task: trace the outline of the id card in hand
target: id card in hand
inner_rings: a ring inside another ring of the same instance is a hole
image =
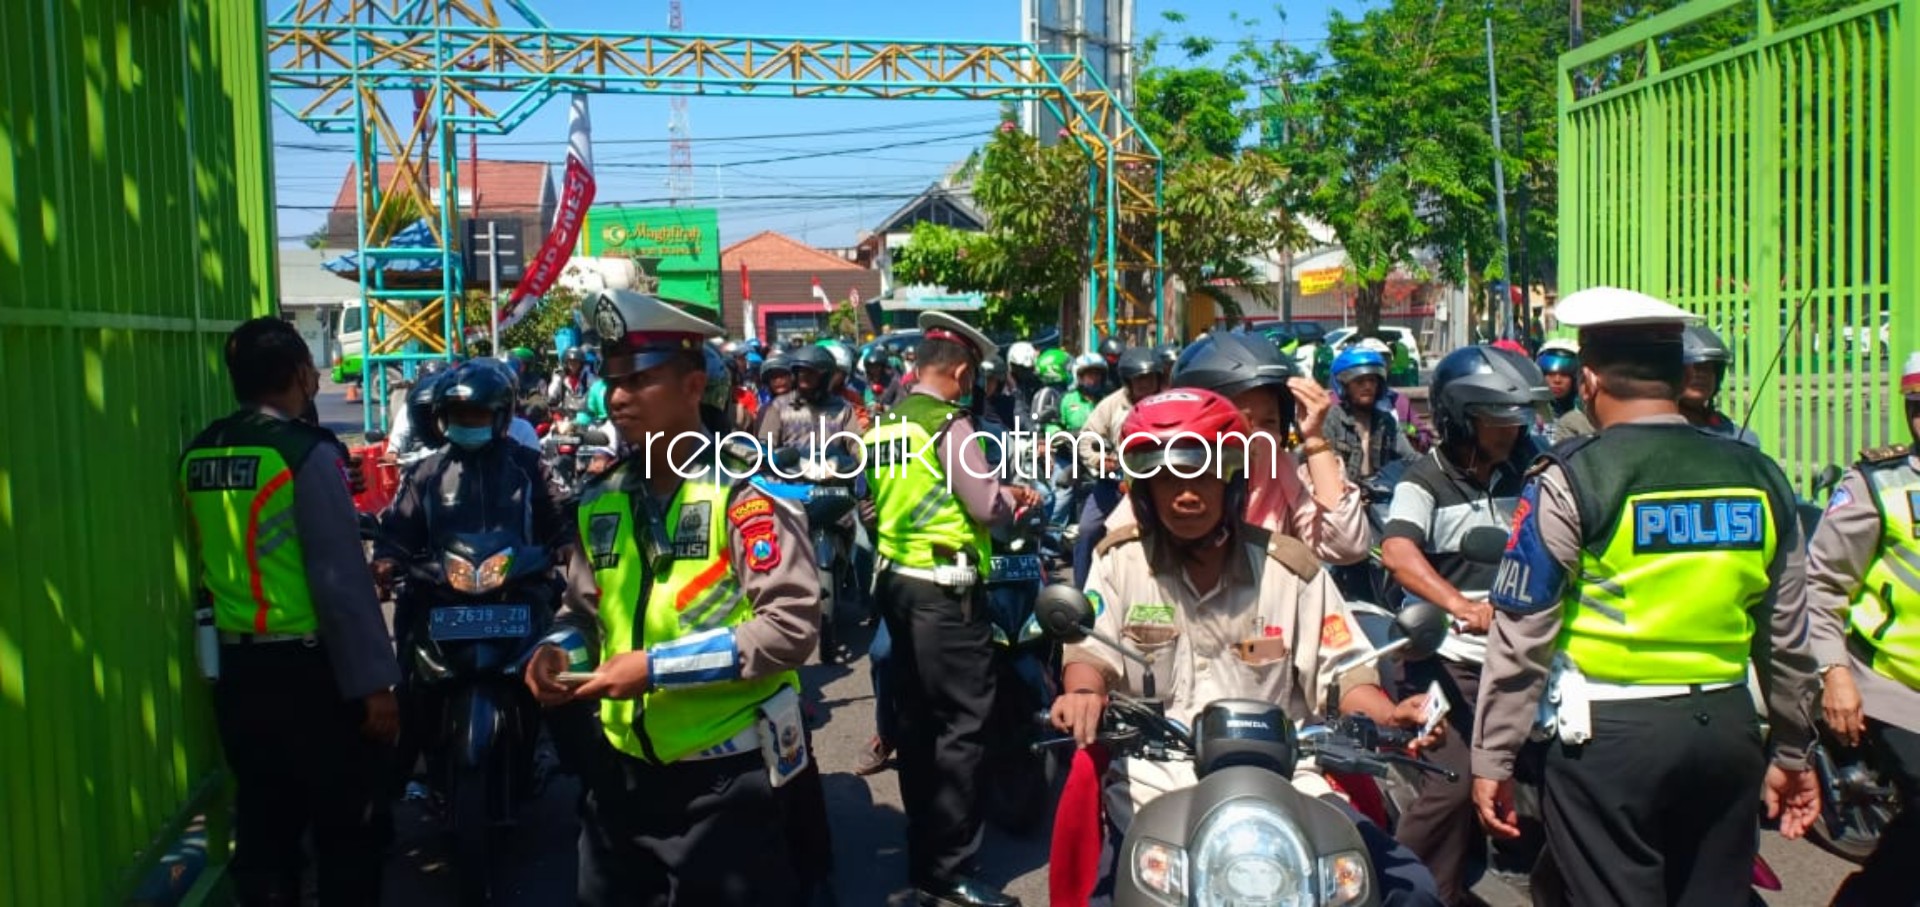
[[[1421,736],[1427,736],[1433,733],[1450,711],[1450,704],[1437,680],[1430,683],[1424,710]]]
[[[771,784],[777,788],[788,782],[810,763],[799,695],[792,687],[785,686],[758,707],[762,754],[768,769]]]

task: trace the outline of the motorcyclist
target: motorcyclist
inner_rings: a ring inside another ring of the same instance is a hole
[[[1222,334],[1193,343],[1180,357],[1171,377],[1174,388],[1205,388],[1231,400],[1254,431],[1247,457],[1247,522],[1270,532],[1292,536],[1305,542],[1317,558],[1331,564],[1348,564],[1365,559],[1372,545],[1359,487],[1346,481],[1339,458],[1323,433],[1332,408],[1327,393],[1305,376],[1269,340],[1254,334]],[[1110,532],[1120,518],[1136,519],[1124,504],[1106,524]],[[1287,450],[1287,439],[1297,433],[1302,440],[1298,448]]]
[[[1681,412],[1691,424],[1719,435],[1732,438],[1755,447],[1761,446],[1758,436],[1717,409],[1717,396],[1731,361],[1731,353],[1718,335],[1711,329],[1699,324],[1688,324],[1683,333],[1683,356],[1686,367],[1686,380],[1680,399]]]
[[[436,362],[421,366],[414,383],[405,397],[405,404],[397,409],[387,441],[386,456],[403,467],[418,462],[445,444],[446,440],[434,415],[434,408],[440,381],[449,373],[442,363]]]
[[[754,432],[772,450],[792,446],[806,453],[833,449],[851,452],[858,444],[857,417],[854,409],[845,399],[830,392],[830,380],[834,370],[834,360],[828,350],[816,345],[806,345],[790,352],[787,359],[792,363],[793,389],[769,402],[763,409]]]
[[[1034,372],[1035,386],[1031,394],[1030,410],[1037,429],[1045,436],[1053,434],[1061,429],[1061,407],[1071,379],[1070,373],[1072,358],[1066,351],[1055,348],[1039,355]]]
[[[1083,429],[1093,410],[1106,394],[1108,367],[1105,359],[1097,354],[1084,354],[1073,361],[1075,386],[1063,396],[1059,412],[1061,429],[1077,436]]]
[[[586,395],[594,382],[595,377],[587,365],[586,351],[580,347],[572,347],[562,355],[562,369],[554,375],[547,386],[546,395],[549,406],[557,408],[563,413],[570,416],[584,408]]]
[[[853,351],[843,342],[828,340],[817,344],[827,350],[833,361],[833,372],[829,382],[829,394],[840,397],[853,408],[859,429],[863,434],[871,425],[871,411],[867,404],[860,376],[855,374]]]
[[[1030,417],[1033,397],[1040,388],[1040,382],[1035,373],[1040,354],[1031,342],[1021,341],[1011,345],[1006,354],[1011,392],[1023,399],[1018,405],[1024,417]]]
[[[1339,404],[1329,414],[1325,431],[1329,442],[1341,459],[1349,481],[1363,488],[1374,476],[1391,463],[1418,456],[1385,396],[1388,362],[1378,351],[1356,345],[1343,351],[1333,360],[1332,378],[1339,391]]]
[[[791,371],[791,361],[786,351],[777,349],[764,356],[757,378],[759,390],[759,408],[763,413],[773,399],[792,391],[793,379]]]
[[[1332,697],[1341,713],[1361,713],[1384,725],[1419,727],[1424,695],[1394,704],[1371,667],[1342,668],[1372,649],[1318,562],[1303,543],[1247,525],[1239,518],[1247,488],[1243,470],[1248,423],[1230,401],[1205,389],[1178,389],[1148,397],[1132,408],[1123,424],[1124,460],[1137,522],[1106,536],[1085,586],[1100,634],[1130,647],[1150,661],[1144,669],[1093,639],[1064,646],[1063,690],[1050,710],[1050,722],[1085,746],[1096,740],[1110,689],[1144,697],[1150,670],[1168,717],[1192,727],[1201,708],[1221,698],[1246,698],[1275,703],[1297,722],[1313,715]],[[1112,896],[1123,836],[1137,810],[1161,794],[1197,784],[1191,762],[1121,758],[1109,770],[1105,799],[1109,821],[1095,902],[1106,903]],[[1346,811],[1359,827],[1394,903],[1434,903],[1431,878],[1385,834],[1355,813],[1304,760],[1293,781],[1300,792],[1326,799]],[[1240,643],[1270,637],[1288,641],[1279,659],[1249,653]]]
[[[1154,355],[1156,363],[1162,375],[1163,386],[1170,386],[1173,372],[1177,364],[1181,351],[1177,344],[1169,343],[1163,343],[1154,347]]]
[[[1594,433],[1595,429],[1579,404],[1579,351],[1577,342],[1566,340],[1552,340],[1543,344],[1535,361],[1544,374],[1551,396],[1549,417],[1553,420],[1547,427],[1546,434],[1555,443],[1570,438]]]
[[[1076,581],[1083,581],[1101,533],[1099,529],[1120,502],[1121,492],[1118,475],[1121,426],[1135,403],[1163,389],[1164,383],[1151,348],[1135,347],[1122,352],[1117,370],[1121,386],[1101,400],[1089,416],[1075,445],[1082,478],[1092,477],[1092,485],[1082,512],[1074,554]]]
[[[1410,594],[1449,611],[1459,632],[1450,635],[1439,656],[1405,664],[1401,693],[1439,685],[1450,703],[1449,720],[1457,734],[1430,752],[1432,761],[1465,775],[1470,772],[1470,742],[1492,608],[1487,599],[1495,580],[1496,565],[1464,557],[1461,544],[1468,532],[1484,526],[1504,533],[1513,520],[1528,467],[1538,454],[1529,430],[1538,415],[1534,403],[1543,396],[1544,378],[1525,354],[1500,347],[1470,346],[1449,353],[1433,370],[1429,396],[1442,441],[1424,457],[1413,460],[1395,487],[1381,547],[1383,563],[1394,580]],[[1448,904],[1470,903],[1468,864],[1478,858],[1483,842],[1468,786],[1423,775],[1418,800],[1401,819],[1396,835],[1430,867]],[[1525,872],[1538,848],[1537,834],[1498,848],[1490,861],[1498,872]]]

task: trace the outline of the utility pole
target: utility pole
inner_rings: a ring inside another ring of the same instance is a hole
[[[505,360],[501,353],[498,319],[499,286],[498,241],[495,223],[488,219],[484,238],[487,244],[489,279],[489,323],[491,335],[491,351],[495,358]]]
[[[1506,337],[1516,336],[1514,321],[1511,287],[1512,276],[1508,240],[1508,224],[1506,207],[1501,124],[1494,59],[1494,42],[1491,18],[1485,18],[1486,45],[1490,99],[1498,227],[1503,279],[1501,289],[1501,298],[1495,311],[1498,324],[1504,326]]]

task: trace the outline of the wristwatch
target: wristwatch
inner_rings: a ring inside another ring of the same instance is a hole
[[[1818,676],[1824,680],[1828,672],[1836,668],[1844,668],[1848,666],[1844,663],[1834,663],[1820,666],[1817,671]]]

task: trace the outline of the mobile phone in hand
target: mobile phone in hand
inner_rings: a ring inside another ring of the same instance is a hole
[[[1450,710],[1450,705],[1438,680],[1431,683],[1427,693],[1427,699],[1425,704],[1421,736],[1431,735]]]
[[[555,679],[558,684],[571,688],[583,685],[594,678],[596,674],[592,672],[562,672],[556,675]]]

